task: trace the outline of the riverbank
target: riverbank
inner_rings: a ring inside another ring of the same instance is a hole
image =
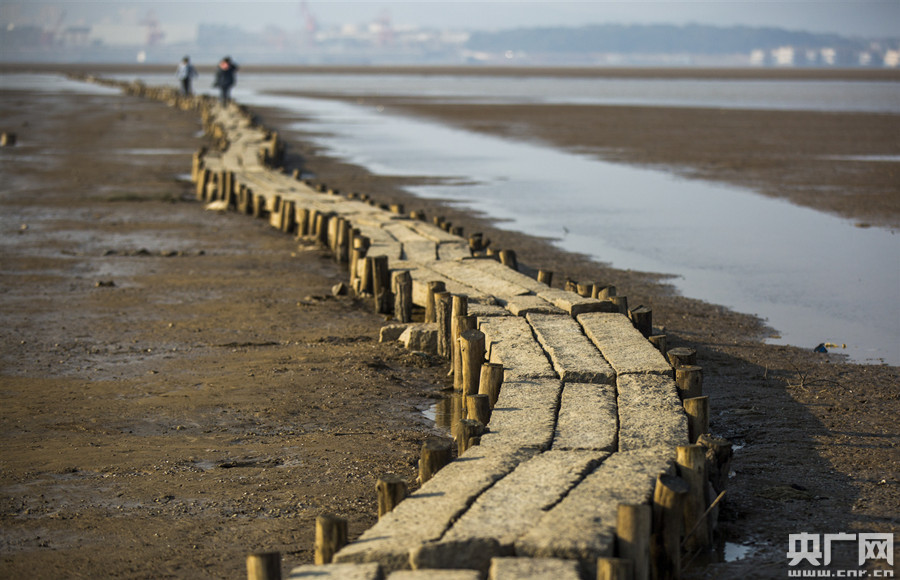
[[[246,217],[205,213],[189,200],[190,188],[172,178],[187,171],[197,119],[129,97],[77,98],[85,108],[66,108],[71,95],[4,97],[4,119],[14,119],[23,147],[38,134],[52,154],[53,170],[26,163],[4,164],[4,248],[24,252],[23,261],[3,268],[5,342],[21,346],[4,357],[4,475],[3,488],[4,570],[76,570],[123,577],[233,576],[248,549],[280,549],[290,565],[309,561],[313,516],[323,510],[374,520],[366,508],[380,467],[408,474],[426,426],[414,429],[373,462],[371,446],[388,439],[441,382],[442,366],[419,369],[421,359],[372,342],[381,320],[346,302],[320,298],[341,274],[313,251],[299,252],[291,240]],[[613,282],[632,302],[653,305],[655,324],[665,326],[671,345],[697,347],[713,412],[712,429],[739,446],[723,518],[723,537],[751,548],[748,558],[708,568],[710,578],[784,576],[787,534],[810,530],[862,532],[895,531],[898,496],[896,367],[852,365],[802,349],[765,346],[758,341],[767,331],[757,319],[671,294],[660,276],[612,269],[555,249],[546,241],[502,231],[486,217],[463,215],[444,205],[412,199],[401,187],[415,179],[379,178],[311,149],[282,125],[277,111],[262,111],[263,122],[288,138],[288,169],[301,166],[327,185],[443,215],[468,231],[484,231],[497,247],[515,248],[521,263],[555,270],[557,285],[566,277]],[[148,157],[111,155],[110,151],[144,148],[149,142],[157,152]],[[400,402],[403,413],[382,432],[383,416]],[[359,386],[323,404],[323,390]],[[88,548],[118,540],[118,550],[90,553]],[[159,156],[160,149],[180,150],[190,140],[185,156]],[[182,244],[181,257],[172,243],[194,236],[201,241]],[[197,541],[198,518],[209,533]],[[35,181],[51,180],[37,191]]]

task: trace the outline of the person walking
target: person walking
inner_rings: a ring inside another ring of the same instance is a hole
[[[216,74],[215,81],[213,86],[220,88],[220,102],[224,107],[231,101],[230,92],[236,81],[236,73],[238,66],[233,62],[229,56],[225,56],[220,62]]]
[[[191,64],[189,56],[185,56],[180,62],[176,71],[176,78],[180,81],[182,92],[185,95],[192,95],[192,80],[198,77],[198,73],[194,66]]]

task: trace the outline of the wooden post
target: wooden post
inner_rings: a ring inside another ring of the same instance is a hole
[[[690,443],[696,443],[698,438],[702,435],[709,433],[709,398],[705,396],[689,398],[683,400],[684,410],[688,417],[689,435],[689,439]]]
[[[678,392],[682,400],[702,396],[702,367],[694,365],[687,365],[685,366],[677,366],[675,369],[675,379]]]
[[[359,236],[354,238],[353,243],[353,250],[350,261],[350,278],[351,286],[358,296],[366,291],[364,287],[365,279],[363,275],[365,260],[370,243],[369,237]]]
[[[422,485],[432,478],[434,474],[451,461],[452,457],[451,447],[450,443],[442,439],[434,438],[428,438],[422,445],[419,463],[419,481]]]
[[[206,200],[206,193],[210,179],[211,174],[210,170],[203,168],[198,174],[198,178],[196,184],[196,198],[198,201],[202,201]]]
[[[612,285],[595,285],[592,293],[592,297],[601,300],[608,300],[612,297],[617,296],[616,287]]]
[[[698,437],[697,444],[702,445],[706,449],[707,467],[708,471],[707,476],[716,493],[720,493],[725,490],[729,476],[733,453],[732,445],[728,440],[721,438],[716,438],[709,434],[702,434]]]
[[[459,421],[457,425],[457,433],[456,435],[458,456],[461,456],[466,450],[472,446],[480,444],[480,438],[484,431],[484,424],[472,418]]]
[[[591,297],[595,283],[591,281],[587,282],[577,282],[575,292],[583,297]]]
[[[485,351],[485,334],[478,330],[467,330],[460,335],[461,358],[461,369],[463,377],[462,387],[464,395],[473,395],[478,393],[481,371],[481,367],[484,361]]]
[[[683,533],[683,504],[690,487],[683,479],[661,472],[657,479],[653,500],[653,538],[651,544],[652,579],[657,580],[676,580],[680,578],[681,564],[681,537]]]
[[[676,463],[678,474],[689,486],[689,492],[685,499],[683,509],[685,529],[687,533],[694,529],[693,534],[685,538],[684,543],[686,549],[691,552],[707,548],[711,544],[710,529],[704,516],[707,507],[706,496],[707,475],[705,451],[701,445],[687,445],[676,447]]]
[[[323,514],[316,517],[315,548],[314,560],[316,565],[328,564],[332,562],[334,554],[347,544],[348,536],[348,525],[347,520],[331,514]]]
[[[483,233],[474,233],[469,236],[468,241],[470,250],[473,254],[481,251],[484,249],[483,242]]]
[[[314,234],[318,243],[324,247],[328,247],[328,228],[329,216],[323,213],[317,212],[315,220],[315,227]]]
[[[253,199],[253,217],[260,218],[265,218],[267,214],[266,203],[266,197],[262,194],[256,194]]]
[[[633,576],[633,563],[628,560],[617,558],[604,557],[597,560],[597,580],[632,580]]]
[[[627,315],[628,311],[628,303],[627,296],[613,295],[615,296],[609,296],[608,299],[610,301],[618,307],[618,311],[622,314]]]
[[[516,254],[514,250],[501,250],[499,253],[499,258],[501,263],[506,266],[514,270],[518,271],[518,266]]]
[[[667,336],[664,334],[657,335],[652,335],[648,337],[649,342],[654,345],[655,348],[662,353],[665,353],[667,349],[666,348]]]
[[[366,257],[367,262],[370,258],[372,262],[371,268],[373,279],[373,289],[375,309],[375,313],[386,314],[391,314],[393,304],[390,286],[391,282],[387,256],[379,255],[380,256]]]
[[[303,237],[309,235],[309,210],[306,208],[300,208],[296,210],[297,212],[297,237]]]
[[[465,327],[467,319],[468,313],[467,307],[468,303],[467,295],[461,294],[459,295],[452,295],[451,304],[450,333],[451,367],[454,379],[454,386],[455,390],[462,390],[462,374],[460,368],[460,358],[459,354],[460,350],[458,338],[463,331],[468,330]]]
[[[378,515],[379,519],[389,512],[393,510],[396,505],[406,498],[408,491],[406,483],[402,478],[392,474],[388,474],[379,478],[376,483],[376,489],[378,504]]]
[[[291,234],[295,232],[296,228],[296,203],[293,201],[285,201],[283,204],[282,218],[281,225],[281,230],[286,233]]]
[[[548,270],[540,269],[537,276],[537,281],[545,284],[548,286],[552,285],[553,272]]]
[[[649,338],[652,333],[652,309],[648,307],[641,305],[629,311],[629,316],[635,328],[640,331],[645,338]]]
[[[351,231],[350,222],[343,218],[339,223],[337,234],[335,253],[336,260],[341,264],[349,263],[350,246],[351,242]]]
[[[670,364],[675,368],[682,366],[695,365],[697,364],[696,349],[685,347],[679,347],[668,350],[667,355]]]
[[[427,286],[428,290],[427,292],[425,317],[424,322],[429,323],[436,322],[435,305],[434,295],[445,290],[445,283],[442,281],[429,281]]]
[[[445,291],[434,294],[436,320],[438,328],[437,341],[438,351],[438,355],[449,360],[451,355],[450,334],[450,324],[452,301],[452,297],[450,293]]]
[[[466,396],[468,418],[473,419],[487,426],[490,419],[491,413],[490,397],[486,394],[473,394]]]
[[[248,580],[281,580],[281,554],[278,552],[269,552],[267,553],[256,553],[248,555],[246,560],[247,574]]]
[[[489,396],[491,410],[495,406],[498,399],[503,378],[504,370],[502,364],[487,362],[482,363],[478,390],[479,394],[485,394]]]
[[[395,300],[394,305],[394,313],[395,317],[399,322],[406,323],[412,322],[412,278],[409,270],[402,270],[394,274],[394,278],[393,287]]]
[[[619,504],[617,514],[616,543],[617,557],[633,561],[633,580],[648,580],[650,555],[649,547],[651,528],[651,506],[647,504]]]

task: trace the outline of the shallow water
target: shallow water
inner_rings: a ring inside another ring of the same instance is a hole
[[[295,128],[316,134],[310,138],[333,154],[380,174],[444,177],[440,184],[409,188],[422,198],[448,199],[502,221],[505,228],[556,239],[558,247],[584,253],[618,268],[667,273],[675,276],[674,285],[685,295],[760,316],[781,334],[770,342],[812,348],[824,341],[847,345],[845,352],[858,362],[884,361],[900,365],[900,328],[895,297],[900,286],[900,238],[883,228],[857,228],[851,222],[736,187],[681,178],[671,173],[609,163],[585,156],[473,133],[434,123],[383,114],[376,108],[319,99],[250,95],[244,101],[260,106],[275,106],[298,113]]]

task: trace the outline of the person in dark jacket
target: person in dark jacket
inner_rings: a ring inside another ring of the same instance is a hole
[[[213,86],[220,88],[220,101],[223,106],[227,105],[231,100],[230,93],[231,89],[236,82],[236,73],[238,66],[232,61],[230,57],[226,56],[220,62],[217,69],[215,79]]]

